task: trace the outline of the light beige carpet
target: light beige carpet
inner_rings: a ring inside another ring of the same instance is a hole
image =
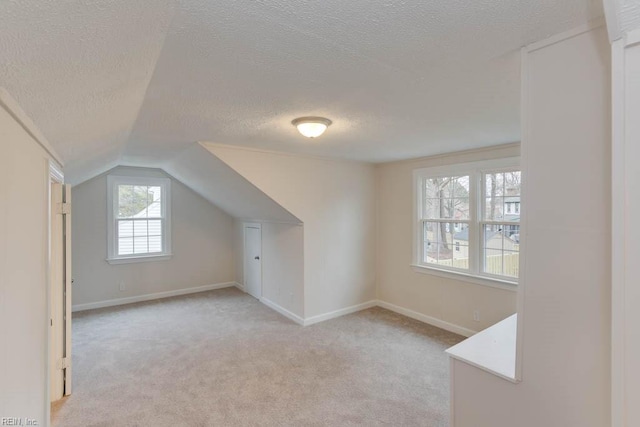
[[[78,313],[73,319],[73,395],[52,406],[53,426],[377,426],[448,426],[449,405],[448,362],[443,350],[461,341],[461,337],[379,308],[375,308],[302,328],[233,287],[186,296]]]

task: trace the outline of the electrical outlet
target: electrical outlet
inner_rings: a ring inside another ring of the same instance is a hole
[[[121,291],[125,291],[126,287],[124,282],[122,280],[119,284],[119,290]]]
[[[481,321],[480,320],[480,311],[478,310],[474,310],[473,313],[473,320],[477,322]]]

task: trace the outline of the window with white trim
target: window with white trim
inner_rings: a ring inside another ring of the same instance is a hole
[[[113,263],[163,259],[171,256],[170,235],[170,179],[166,178],[144,177],[132,177],[109,175],[107,179],[108,191],[108,261]]]
[[[470,276],[516,283],[519,275],[521,176],[517,159],[502,159],[498,160],[423,169],[414,171],[416,187],[416,232],[415,261],[417,266]]]

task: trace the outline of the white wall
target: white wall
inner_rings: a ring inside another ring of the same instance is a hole
[[[234,170],[214,156],[197,142],[187,148],[170,160],[159,165],[154,165],[160,167],[175,178],[183,182],[196,192],[235,218],[247,218],[278,222],[301,223],[298,219],[275,202]]]
[[[49,176],[48,155],[42,148],[0,104],[0,197],[2,204],[0,211],[0,326],[0,402],[0,417],[28,417],[36,420],[39,425],[48,425],[48,410],[49,406],[47,386],[48,340],[48,308],[47,297],[49,269],[48,265],[49,231]],[[4,100],[5,93],[0,93],[0,101]]]
[[[262,223],[262,251],[263,297],[302,318],[304,313],[304,229],[302,225],[294,224],[270,223]]]
[[[172,223],[172,259],[164,261],[111,265],[107,261],[107,191],[106,173],[72,188],[73,212],[72,220],[73,258],[73,306],[116,299],[234,281],[233,218],[195,193],[175,179],[171,179]],[[121,167],[108,173],[125,175],[168,176],[159,170]],[[125,284],[125,291],[119,291],[119,284],[122,280]]]
[[[640,248],[636,242],[640,242],[640,225],[638,221],[640,217],[640,169],[637,164],[640,154],[640,43],[636,43],[626,49],[626,90],[626,108],[625,115],[626,133],[625,137],[626,145],[625,159],[626,187],[626,205],[625,218],[630,219],[626,223],[625,234],[625,264],[624,268],[625,284],[625,318],[624,322],[626,326],[625,338],[626,344],[624,375],[626,379],[625,416],[628,427],[640,425],[640,360],[640,261]]]
[[[613,314],[612,337],[612,427],[628,427],[640,425],[640,366],[640,272],[640,250],[636,243],[640,238],[640,226],[637,220],[640,216],[640,169],[637,165],[640,153],[640,82],[640,20],[637,28],[613,44],[614,89],[613,98],[614,113],[613,196],[613,258],[612,273],[613,287],[612,304]],[[640,9],[636,8],[635,15],[640,16]]]
[[[377,277],[378,299],[452,325],[454,330],[461,328],[472,331],[480,331],[516,312],[516,288],[509,290],[494,288],[468,282],[415,272],[410,266],[414,262],[413,257],[414,234],[413,220],[414,186],[412,173],[414,169],[506,157],[516,157],[520,154],[518,144],[513,144],[495,148],[456,153],[428,158],[377,165],[376,174],[378,196],[377,207]],[[480,311],[480,322],[473,320],[473,310]]]
[[[303,225],[283,223],[261,222],[262,248],[262,297],[303,319],[304,303],[304,247]],[[236,219],[234,223],[234,238],[236,254],[235,269],[237,282],[244,286],[243,258],[244,254],[244,220]]]
[[[600,427],[610,425],[610,217],[610,148],[610,50],[605,29],[601,28],[546,45],[537,45],[525,53],[523,89],[523,129],[522,154],[525,209],[523,218],[524,292],[521,335],[522,357],[522,382],[516,385],[456,360],[454,382],[454,427],[568,427]]]
[[[304,222],[304,317],[308,318],[366,302],[375,299],[375,182],[373,166],[365,163],[335,161],[311,157],[235,148],[217,145],[206,145],[210,151],[291,213]]]
[[[636,243],[640,238],[640,228],[637,221],[628,220],[640,216],[640,171],[636,165],[640,154],[640,126],[638,118],[640,114],[640,19],[640,2],[636,0],[603,0],[609,36],[612,46],[612,178],[612,275],[612,326],[611,379],[612,427],[628,427],[640,425],[640,367],[640,310],[640,286],[638,286],[640,274],[640,252]]]

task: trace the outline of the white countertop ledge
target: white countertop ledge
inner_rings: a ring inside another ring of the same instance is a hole
[[[517,314],[515,314],[478,333],[445,351],[451,357],[515,383],[519,382],[515,375],[516,355]]]

